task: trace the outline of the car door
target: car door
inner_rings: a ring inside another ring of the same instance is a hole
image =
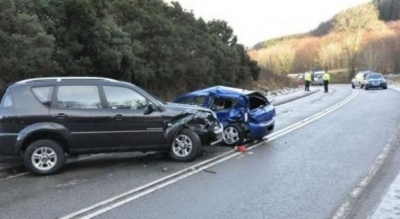
[[[166,145],[166,140],[164,136],[164,131],[162,115],[160,111],[156,109],[148,114],[145,113],[151,103],[142,95],[131,88],[115,86],[103,86],[104,94],[106,100],[109,113],[113,119],[113,126],[112,130],[113,140],[113,146],[121,149],[134,147],[137,148],[144,147],[148,148],[152,146],[156,147]]]
[[[234,108],[236,106],[237,102],[237,100],[232,98],[218,97],[219,98],[215,98],[211,108],[216,114],[218,118],[218,120],[222,123],[224,127],[229,124],[231,118],[230,115],[232,108]]]
[[[94,85],[60,85],[57,88],[54,100],[49,114],[52,115],[54,124],[58,126],[66,128],[70,134],[73,144],[70,150],[83,151],[98,151],[102,149],[108,149],[111,145],[111,135],[110,130],[112,125],[112,120],[105,109],[104,104],[102,104],[98,86]]]

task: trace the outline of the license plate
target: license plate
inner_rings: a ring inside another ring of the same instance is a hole
[[[373,82],[373,85],[379,85],[379,82]]]

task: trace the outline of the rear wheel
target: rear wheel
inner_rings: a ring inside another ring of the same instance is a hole
[[[57,142],[50,140],[38,140],[29,145],[24,154],[23,157],[26,168],[36,175],[50,175],[58,172],[63,166],[65,161],[64,152],[61,146]]]
[[[223,135],[224,137],[223,139],[225,144],[229,146],[236,146],[242,144],[244,140],[244,136],[245,134],[243,128],[237,124],[231,124],[227,126],[224,129]]]
[[[188,162],[194,160],[199,153],[201,149],[201,141],[198,135],[192,131],[188,129],[183,129],[173,140],[169,153],[169,155],[172,159],[177,161]]]
[[[351,84],[352,89],[355,89],[355,85],[353,84]]]
[[[387,89],[387,86],[384,86],[383,89]]]

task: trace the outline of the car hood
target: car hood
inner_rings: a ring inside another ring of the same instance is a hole
[[[195,105],[191,105],[183,104],[171,103],[169,102],[164,104],[165,109],[166,109],[165,113],[166,113],[169,115],[173,116],[181,114],[193,114],[200,111],[202,112],[209,113],[213,115],[215,115],[216,114],[209,109]]]

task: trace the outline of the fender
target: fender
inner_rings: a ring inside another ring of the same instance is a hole
[[[192,110],[192,112],[186,112],[177,116],[167,123],[167,126],[165,132],[165,136],[168,142],[172,142],[173,138],[184,128],[188,128],[197,133],[201,132],[205,132],[209,131],[207,129],[210,122],[207,118],[209,114],[198,111],[194,112],[194,114]]]
[[[59,124],[55,123],[47,122],[43,122],[41,123],[36,123],[28,126],[21,130],[17,137],[15,151],[17,155],[20,151],[21,151],[22,147],[26,141],[26,140],[35,135],[38,134],[46,132],[49,133],[53,133],[61,136],[67,143],[68,148],[71,144],[72,146],[71,136],[67,129],[63,126]]]

